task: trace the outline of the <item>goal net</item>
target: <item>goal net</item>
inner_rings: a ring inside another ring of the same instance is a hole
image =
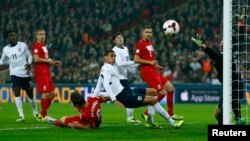
[[[244,121],[245,120],[248,125],[250,121],[248,110],[250,106],[250,85],[249,87],[250,79],[250,55],[249,40],[250,38],[248,34],[249,24],[248,26],[249,20],[248,16],[249,8],[249,3],[250,1],[246,0],[232,0],[231,9],[227,12],[231,11],[231,19],[225,21],[231,21],[231,33],[231,37],[227,38],[223,37],[223,43],[227,42],[232,44],[231,45],[230,51],[223,52],[223,55],[227,55],[233,59],[229,59],[224,56],[223,64],[227,61],[226,59],[231,60],[230,64],[231,68],[227,69],[229,67],[224,65],[224,72],[222,73],[227,73],[227,75],[223,74],[226,78],[229,73],[228,79],[222,81],[232,80],[232,82],[227,83],[223,84],[223,107],[225,111],[223,111],[223,124],[241,124],[242,121],[239,121],[239,119]],[[223,25],[223,30],[229,29],[224,27],[227,26],[224,20]],[[228,18],[230,16],[225,16],[225,13],[223,13],[224,18]],[[225,35],[225,31],[223,31],[224,37],[229,35]],[[231,53],[231,55],[225,54],[227,53]],[[225,3],[229,1],[224,0]],[[227,48],[224,46],[224,50]],[[230,96],[227,96],[229,92]],[[228,86],[230,87],[228,91]]]

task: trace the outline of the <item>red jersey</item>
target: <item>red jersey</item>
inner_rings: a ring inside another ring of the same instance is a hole
[[[165,84],[168,80],[160,74],[156,67],[153,65],[146,64],[142,64],[140,65],[140,69],[141,73],[140,74],[142,78],[147,84],[150,87],[155,88],[158,92],[162,90],[163,89]],[[153,47],[151,42],[143,39],[139,40],[136,46],[136,51],[135,55],[139,56],[141,59],[151,61],[155,60],[155,54],[156,54]]]
[[[48,52],[47,48],[44,43],[37,42],[33,44],[32,47],[32,55],[37,55],[41,58],[43,59],[47,59],[49,58],[48,53]],[[50,74],[50,65],[47,63],[35,63],[34,68],[34,75],[35,77],[40,74]]]
[[[90,97],[89,99],[88,97],[87,103],[88,101],[88,106],[86,108],[82,109],[78,109],[81,113],[80,117],[83,123],[90,126],[91,127],[99,127],[101,123],[102,119],[102,116],[100,103],[104,102],[103,101],[103,99],[98,97]]]
[[[143,39],[142,39],[138,41],[136,45],[136,50],[135,54],[141,58],[141,59],[151,61],[155,60],[155,53],[152,43],[149,41],[147,41]],[[141,64],[140,67],[140,69],[147,68],[156,68],[152,65],[146,64]]]

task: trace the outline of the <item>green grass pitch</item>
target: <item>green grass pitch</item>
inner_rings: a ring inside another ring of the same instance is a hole
[[[129,141],[127,140],[136,141],[203,141],[207,141],[207,125],[212,124],[216,124],[213,114],[216,107],[216,104],[175,104],[175,113],[185,116],[185,123],[181,129],[175,129],[166,121],[156,113],[155,121],[163,125],[164,129],[149,129],[144,127],[144,123],[140,115],[146,107],[144,108],[139,108],[134,110],[134,117],[142,121],[142,124],[136,125],[128,125],[125,120],[126,116],[125,109],[123,109],[114,104],[110,104],[102,103],[102,111],[103,121],[99,129],[95,130],[83,130],[67,128],[62,128],[51,125],[44,122],[38,122],[33,118],[30,104],[24,103],[24,110],[26,121],[21,123],[16,123],[15,121],[18,116],[16,108],[14,103],[7,103],[2,105],[2,109],[0,111],[0,140],[9,141],[9,140],[24,141],[32,141],[36,140],[47,141],[108,141]],[[48,114],[56,119],[67,115],[75,115],[79,114],[78,111],[69,104],[65,104],[53,103],[51,106]],[[40,109],[40,105],[38,102],[38,109]]]

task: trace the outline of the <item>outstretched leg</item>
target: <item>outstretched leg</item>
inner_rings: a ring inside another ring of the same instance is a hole
[[[149,117],[151,117],[152,115],[150,114],[154,112],[150,112],[155,110],[160,116],[161,116],[166,120],[172,125],[173,125],[173,127],[177,129],[179,128],[183,125],[184,121],[183,120],[179,121],[177,121],[173,120],[170,116],[166,111],[155,98],[150,96],[146,96],[143,102],[146,104],[151,105],[150,107],[149,105]],[[151,118],[147,119],[149,120]]]

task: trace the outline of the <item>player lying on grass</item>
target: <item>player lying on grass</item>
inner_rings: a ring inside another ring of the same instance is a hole
[[[113,102],[122,107],[129,108],[136,108],[145,106],[149,105],[149,114],[147,122],[145,125],[146,127],[161,128],[153,122],[153,118],[154,112],[155,110],[176,129],[180,128],[183,124],[184,122],[183,120],[177,121],[173,120],[166,111],[160,104],[157,100],[156,98],[157,94],[156,90],[153,88],[146,88],[139,93],[140,92],[135,92],[131,90],[131,89],[127,87],[123,87],[120,82],[119,76],[118,72],[113,65],[114,65],[116,56],[114,51],[112,50],[107,50],[104,54],[104,64],[101,69],[100,75],[95,89],[94,94],[95,96],[99,96],[100,94],[101,89],[104,88],[108,95],[111,99]]]
[[[85,101],[78,91],[72,91],[70,97],[73,104],[78,110],[81,114],[76,116],[67,116],[63,117],[60,119],[55,119],[49,116],[46,116],[44,120],[51,124],[62,127],[68,127],[80,129],[95,129],[99,127],[102,121],[102,115],[100,103],[101,103],[110,99],[109,98],[101,97],[91,97],[86,100],[88,101]]]

